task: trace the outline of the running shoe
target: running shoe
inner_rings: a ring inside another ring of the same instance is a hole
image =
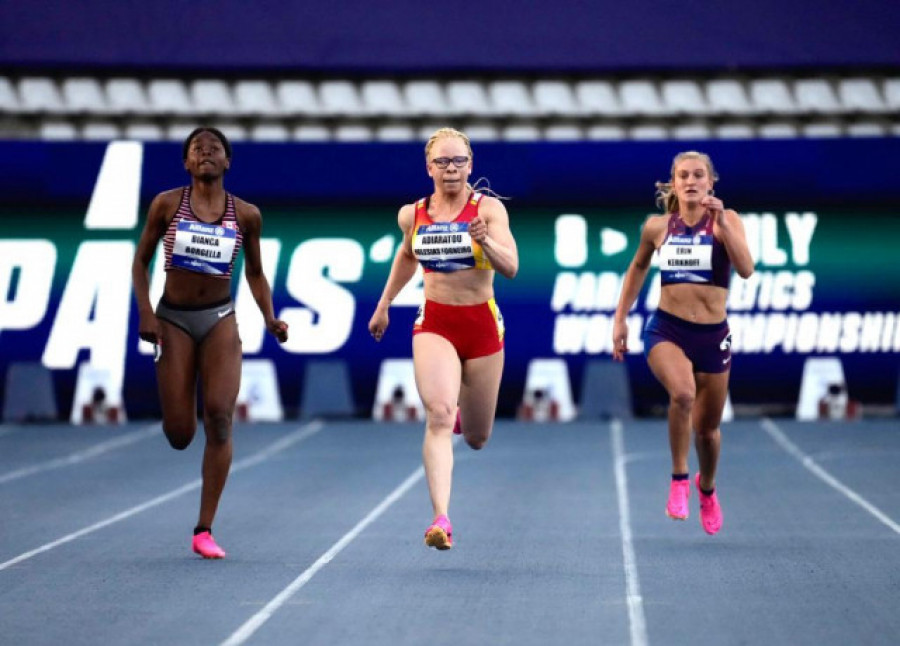
[[[453,433],[458,435],[462,434],[461,423],[461,416],[460,411],[458,408],[455,422],[453,428]]]
[[[687,520],[689,513],[689,507],[688,502],[690,495],[690,482],[687,480],[671,480],[670,485],[670,490],[666,508],[666,513],[672,520]]]
[[[451,549],[453,544],[452,537],[452,526],[448,518],[444,515],[439,515],[428,528],[425,533],[425,544],[430,547],[434,547],[439,550],[447,550]]]
[[[721,528],[723,521],[723,516],[719,502],[715,491],[710,495],[704,494],[700,488],[700,475],[698,472],[695,477],[695,485],[697,489],[700,502],[700,523],[707,534],[712,535],[716,534]]]
[[[226,553],[217,545],[210,532],[202,532],[193,537],[192,547],[194,552],[200,555],[205,559],[220,559],[225,557]]]

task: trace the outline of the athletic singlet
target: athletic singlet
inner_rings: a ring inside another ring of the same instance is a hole
[[[724,245],[714,237],[712,224],[707,212],[696,225],[687,226],[677,212],[669,215],[666,237],[658,250],[661,279],[661,285],[680,283],[707,284],[728,288],[731,274],[731,263]]]
[[[184,187],[178,209],[168,226],[163,240],[165,253],[165,271],[175,268],[196,272],[218,278],[231,278],[234,261],[242,245],[242,233],[237,220],[233,196],[227,192],[226,209],[224,215],[215,223],[206,223],[199,220],[194,214],[190,206],[191,187]]]
[[[429,198],[423,198],[416,202],[412,241],[413,251],[425,272],[452,272],[465,269],[480,269],[487,270],[494,269],[479,243],[471,239],[468,229],[470,221],[478,215],[478,205],[483,196],[479,193],[473,193],[460,214],[451,222],[434,222],[428,214]]]

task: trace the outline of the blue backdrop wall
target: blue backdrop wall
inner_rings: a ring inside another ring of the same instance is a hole
[[[895,185],[900,139],[688,143],[484,144],[475,147],[475,176],[484,175],[505,196],[523,263],[516,280],[496,279],[497,297],[508,325],[507,363],[499,414],[511,416],[522,397],[528,361],[539,356],[564,359],[577,400],[586,360],[609,358],[612,317],[622,277],[635,249],[641,223],[654,210],[653,182],[667,178],[672,157],[682,149],[699,147],[712,154],[721,178],[717,193],[743,215],[757,266],[753,279],[733,281],[729,306],[735,354],[731,393],[734,404],[793,404],[797,399],[803,363],[810,356],[839,356],[844,365],[851,394],[869,404],[890,404],[896,391],[900,336],[900,282],[894,270],[894,241],[900,238]],[[5,142],[0,143],[0,223],[0,380],[13,361],[40,361],[54,370],[61,412],[69,414],[78,363],[88,361],[120,371],[127,410],[132,417],[158,415],[151,354],[137,339],[137,319],[130,282],[130,265],[146,206],[157,192],[186,182],[178,144],[123,142],[109,144]],[[339,357],[351,366],[353,393],[360,413],[370,412],[381,360],[410,355],[410,327],[422,295],[418,279],[391,310],[392,324],[386,339],[376,346],[365,327],[383,286],[399,236],[395,221],[398,207],[430,192],[420,145],[321,145],[237,143],[227,188],[261,207],[264,217],[264,253],[278,313],[291,322],[291,342],[281,347],[264,334],[250,295],[235,286],[245,357],[271,359],[278,374],[281,397],[288,415],[297,414],[305,364],[312,358]],[[636,335],[658,300],[658,280],[649,280],[631,316],[634,353],[627,359],[636,412],[650,412],[665,396],[647,370]],[[162,288],[163,271],[153,269],[154,295]]]

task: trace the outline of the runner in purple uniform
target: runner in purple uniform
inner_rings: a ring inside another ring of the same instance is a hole
[[[700,501],[700,523],[708,534],[716,534],[722,526],[722,512],[714,486],[721,441],[720,424],[727,396],[731,361],[731,340],[726,317],[726,303],[732,266],[743,279],[752,275],[754,265],[740,217],[734,210],[727,210],[712,189],[718,178],[709,156],[689,150],[674,157],[669,183],[657,183],[657,200],[666,213],[650,217],[643,226],[639,246],[625,276],[615,316],[613,335],[613,358],[624,361],[628,336],[626,317],[642,288],[654,253],[658,254],[662,286],[659,308],[649,320],[643,334],[644,349],[649,366],[669,395],[668,423],[672,465],[672,476],[666,514],[675,520],[685,520],[689,513],[690,485],[688,463],[692,426],[699,466],[694,482]]]

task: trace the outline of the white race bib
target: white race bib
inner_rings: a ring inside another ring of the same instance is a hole
[[[177,225],[172,258],[172,266],[210,275],[223,275],[228,273],[236,242],[236,231],[230,228],[193,221],[181,220]]]

